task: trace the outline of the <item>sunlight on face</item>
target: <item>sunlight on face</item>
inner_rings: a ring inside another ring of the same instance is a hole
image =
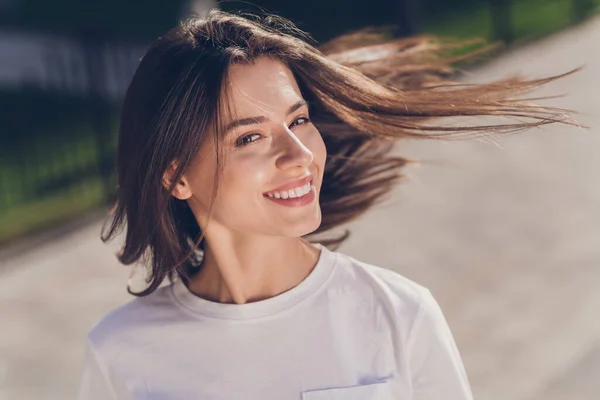
[[[241,122],[225,133],[224,148],[226,153],[223,175],[219,183],[219,192],[213,215],[208,229],[223,229],[242,234],[259,234],[273,236],[298,237],[312,232],[318,228],[321,222],[321,213],[318,194],[321,187],[326,155],[325,145],[319,132],[309,119],[308,107],[304,102],[293,74],[283,63],[267,57],[262,57],[252,64],[237,65],[231,66],[229,75],[231,115],[227,110],[223,111],[225,126],[235,121]],[[192,198],[188,200],[196,216],[207,214],[216,166],[215,145],[208,143],[201,150],[196,161],[187,174],[193,194]],[[314,200],[309,204],[297,207],[290,207],[279,204],[265,197],[265,193],[308,174],[312,175],[316,193]]]

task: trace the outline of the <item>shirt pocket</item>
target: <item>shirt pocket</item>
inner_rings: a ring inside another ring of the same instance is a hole
[[[347,387],[323,389],[313,390],[302,392],[302,400],[391,400],[393,399],[390,382],[384,381],[374,383]]]

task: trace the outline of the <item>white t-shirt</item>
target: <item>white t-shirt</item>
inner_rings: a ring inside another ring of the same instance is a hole
[[[241,399],[276,400],[472,400],[471,389],[458,351],[442,312],[429,290],[393,271],[367,264],[317,244],[321,251],[317,265],[300,284],[284,293],[265,300],[240,305],[213,302],[193,295],[181,281],[160,288],[148,296],[135,299],[111,312],[95,325],[88,335],[86,360],[78,400],[138,399],[153,400],[237,400]]]

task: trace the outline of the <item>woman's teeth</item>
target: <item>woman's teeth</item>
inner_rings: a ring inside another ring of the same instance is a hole
[[[286,191],[267,193],[266,195],[267,197],[284,199],[301,197],[309,193],[311,189],[311,183],[307,183],[306,185],[293,189]]]

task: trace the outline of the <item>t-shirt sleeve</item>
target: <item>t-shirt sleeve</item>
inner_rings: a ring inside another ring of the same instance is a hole
[[[123,390],[116,390],[113,383],[94,346],[88,341],[86,346],[83,371],[77,397],[76,400],[124,400],[129,398]]]
[[[439,305],[429,290],[425,290],[421,300],[412,330],[408,340],[408,354],[413,386],[413,400],[472,400],[473,398],[466,372],[450,329]]]

